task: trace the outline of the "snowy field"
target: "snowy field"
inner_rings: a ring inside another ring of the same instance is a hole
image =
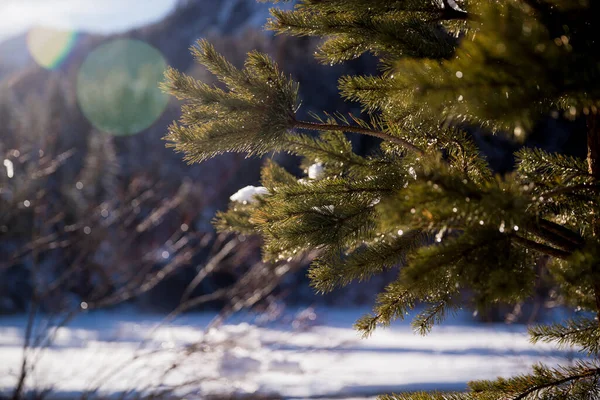
[[[37,361],[35,370],[29,376],[28,385],[40,390],[51,389],[57,398],[77,398],[84,393],[115,395],[123,392],[138,395],[167,391],[176,387],[172,397],[200,398],[212,393],[277,395],[286,398],[330,398],[371,397],[384,392],[419,390],[462,390],[469,380],[507,376],[528,371],[532,363],[568,364],[576,354],[569,351],[560,351],[548,345],[530,345],[523,326],[475,325],[464,315],[434,330],[428,337],[413,334],[407,322],[401,322],[389,329],[377,331],[370,339],[361,339],[351,325],[364,311],[317,310],[315,314],[309,309],[272,322],[264,322],[248,316],[231,320],[219,328],[204,332],[204,328],[214,316],[209,314],[187,315],[159,328],[161,317],[137,314],[129,311],[88,313],[75,319],[68,327],[59,329],[50,348],[31,351],[30,356]],[[14,386],[21,363],[25,317],[2,317],[0,321],[0,392],[8,393]]]

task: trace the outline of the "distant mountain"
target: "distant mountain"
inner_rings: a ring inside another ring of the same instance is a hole
[[[171,65],[176,68],[186,70],[191,60],[189,53],[189,47],[195,43],[197,39],[208,35],[215,36],[232,36],[240,34],[250,29],[260,29],[266,22],[269,15],[269,9],[273,4],[260,3],[255,0],[187,0],[182,2],[172,13],[160,22],[141,28],[132,30],[129,34],[134,37],[142,38],[161,50]],[[279,8],[290,8],[293,2],[282,5],[277,4]]]
[[[27,35],[22,35],[0,43],[0,98],[3,90],[8,89],[11,96],[21,103],[27,103],[29,97],[45,99],[48,92],[57,86],[61,88],[67,109],[61,111],[58,119],[67,120],[61,115],[79,115],[76,93],[76,82],[79,68],[89,53],[100,44],[113,40],[123,38],[139,39],[157,48],[165,58],[168,65],[191,74],[200,79],[208,80],[212,78],[206,71],[195,65],[189,49],[199,38],[208,37],[217,49],[236,65],[242,64],[248,51],[255,49],[268,53],[288,72],[300,82],[303,107],[302,112],[328,110],[354,111],[361,112],[340,102],[336,83],[340,75],[347,73],[366,72],[375,73],[373,60],[360,60],[340,66],[324,67],[306,55],[314,52],[316,39],[276,36],[260,31],[269,16],[268,10],[272,4],[260,3],[255,0],[187,0],[181,2],[172,12],[161,21],[120,33],[108,35],[79,34],[68,56],[56,70],[48,70],[37,65],[27,51]],[[170,122],[178,117],[180,109],[174,100],[160,119],[142,135],[116,139],[118,148],[123,143],[123,164],[141,170],[157,159],[168,158],[174,162],[166,164],[183,168],[180,156],[165,148],[161,140]],[[79,136],[84,135],[91,127],[80,128]],[[283,5],[290,8],[293,1]],[[44,108],[57,106],[48,104]]]
[[[0,43],[0,78],[5,75],[19,69],[25,68],[33,63],[33,60],[27,49],[27,34],[22,34]]]
[[[170,64],[177,68],[186,69],[189,65],[190,60],[188,48],[199,38],[206,35],[223,36],[235,35],[250,28],[258,29],[267,21],[270,5],[252,0],[223,0],[219,1],[209,0],[183,0],[164,20],[142,27],[133,29],[127,32],[111,35],[96,35],[80,34],[72,56],[64,63],[68,65],[80,58],[76,54],[83,55],[89,53],[90,47],[101,41],[115,37],[131,37],[143,40],[153,45],[162,51]],[[15,72],[27,69],[34,65],[34,61],[28,50],[27,41],[27,32],[0,42],[0,80]],[[86,40],[91,36],[94,40]]]

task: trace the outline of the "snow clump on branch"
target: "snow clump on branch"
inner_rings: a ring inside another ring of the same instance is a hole
[[[243,204],[256,202],[258,196],[269,194],[269,192],[267,188],[261,186],[257,187],[250,185],[239,190],[234,194],[230,198],[231,201],[243,203]]]

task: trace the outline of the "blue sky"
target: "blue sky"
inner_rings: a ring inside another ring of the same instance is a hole
[[[94,32],[112,32],[124,30],[158,20],[165,16],[174,6],[177,0],[0,0],[0,41],[22,32],[35,25]]]

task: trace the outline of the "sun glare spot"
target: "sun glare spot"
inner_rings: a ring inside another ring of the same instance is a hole
[[[84,114],[98,130],[116,135],[133,135],[150,127],[160,116],[167,106],[168,96],[159,89],[159,84],[163,79],[163,74],[167,67],[165,59],[157,49],[142,41],[127,39],[119,39],[102,44],[90,53],[82,64],[77,79],[77,94],[79,103]]]
[[[63,31],[50,28],[40,27],[35,27],[28,32],[27,39],[27,44],[29,52],[38,65],[44,68],[51,70],[58,68],[70,53],[76,43],[77,33],[72,31]]]

